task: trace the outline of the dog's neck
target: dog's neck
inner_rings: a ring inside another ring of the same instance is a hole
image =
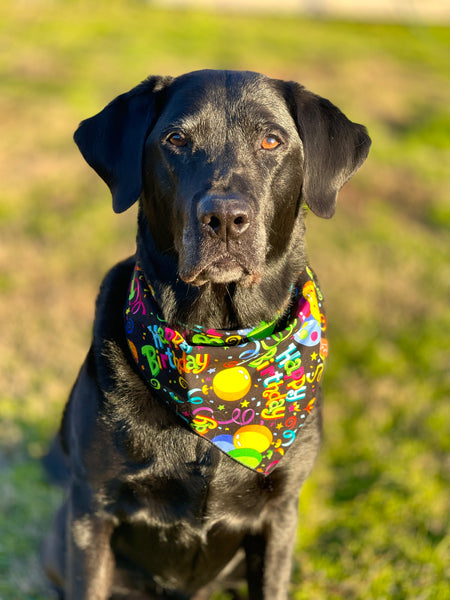
[[[200,324],[204,327],[217,329],[254,327],[262,322],[269,322],[284,315],[289,306],[292,289],[300,272],[307,266],[302,239],[303,235],[298,234],[298,243],[293,245],[294,249],[290,255],[277,260],[266,269],[260,281],[251,285],[239,282],[227,284],[218,284],[206,283],[200,287],[187,284],[179,278],[176,253],[161,253],[156,247],[146,222],[142,210],[139,217],[137,252],[137,259],[153,287],[164,317],[167,323],[174,325],[182,323],[189,328]]]

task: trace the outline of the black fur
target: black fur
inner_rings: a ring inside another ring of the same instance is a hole
[[[201,71],[174,78],[152,77],[118,98],[97,115],[82,122],[74,137],[84,157],[111,188],[114,210],[121,213],[139,199],[137,256],[155,292],[167,322],[218,328],[249,327],[274,318],[289,306],[289,289],[307,263],[304,248],[304,204],[321,217],[333,216],[337,192],[364,162],[371,144],[364,127],[350,122],[336,107],[295,83],[276,80],[251,72]],[[62,475],[60,460],[64,453],[68,494],[44,547],[44,566],[63,598],[94,600],[113,598],[207,599],[217,587],[237,590],[241,576],[247,580],[250,600],[286,600],[300,488],[311,469],[319,447],[321,423],[320,400],[288,455],[272,473],[266,477],[236,463],[190,430],[153,395],[137,371],[125,340],[122,315],[135,256],[112,269],[105,278],[98,298],[92,345],[66,407],[61,429],[62,453],[56,443],[47,462]],[[267,136],[279,144],[268,150],[261,145]]]

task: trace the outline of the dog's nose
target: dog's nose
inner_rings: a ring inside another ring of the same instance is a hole
[[[231,239],[235,239],[242,235],[249,227],[251,220],[251,212],[250,208],[246,202],[240,199],[232,198],[225,198],[206,196],[199,202],[197,210],[197,215],[199,222],[206,226],[220,238],[224,241]]]

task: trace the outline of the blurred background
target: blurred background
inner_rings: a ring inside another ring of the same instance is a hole
[[[371,599],[447,600],[450,596],[449,489],[450,457],[450,203],[450,5],[448,0],[315,0],[169,0],[154,2],[139,0],[5,0],[0,9],[0,600],[52,598],[39,569],[38,548],[60,498],[60,491],[47,484],[39,462],[59,424],[62,408],[89,345],[95,298],[103,275],[115,262],[134,252],[136,209],[113,215],[109,190],[84,162],[71,139],[79,121],[99,111],[106,103],[150,74],[178,74],[200,68],[248,69],[299,82],[338,105],[351,120],[367,125],[374,142],[368,162],[340,194],[336,216],[328,222],[308,214],[307,239],[310,258],[326,294],[331,352],[325,378],[324,448],[302,495],[291,597],[296,600]]]

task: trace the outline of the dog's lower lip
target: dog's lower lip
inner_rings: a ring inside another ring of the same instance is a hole
[[[205,265],[185,272],[180,271],[180,278],[186,283],[198,286],[203,285],[209,281],[216,283],[227,283],[241,279],[243,275],[247,273],[246,269],[240,265],[238,261],[229,255],[222,255],[213,259]]]
[[[228,270],[231,268],[240,267],[237,261],[233,258],[229,256],[222,256],[211,263],[208,268]]]

